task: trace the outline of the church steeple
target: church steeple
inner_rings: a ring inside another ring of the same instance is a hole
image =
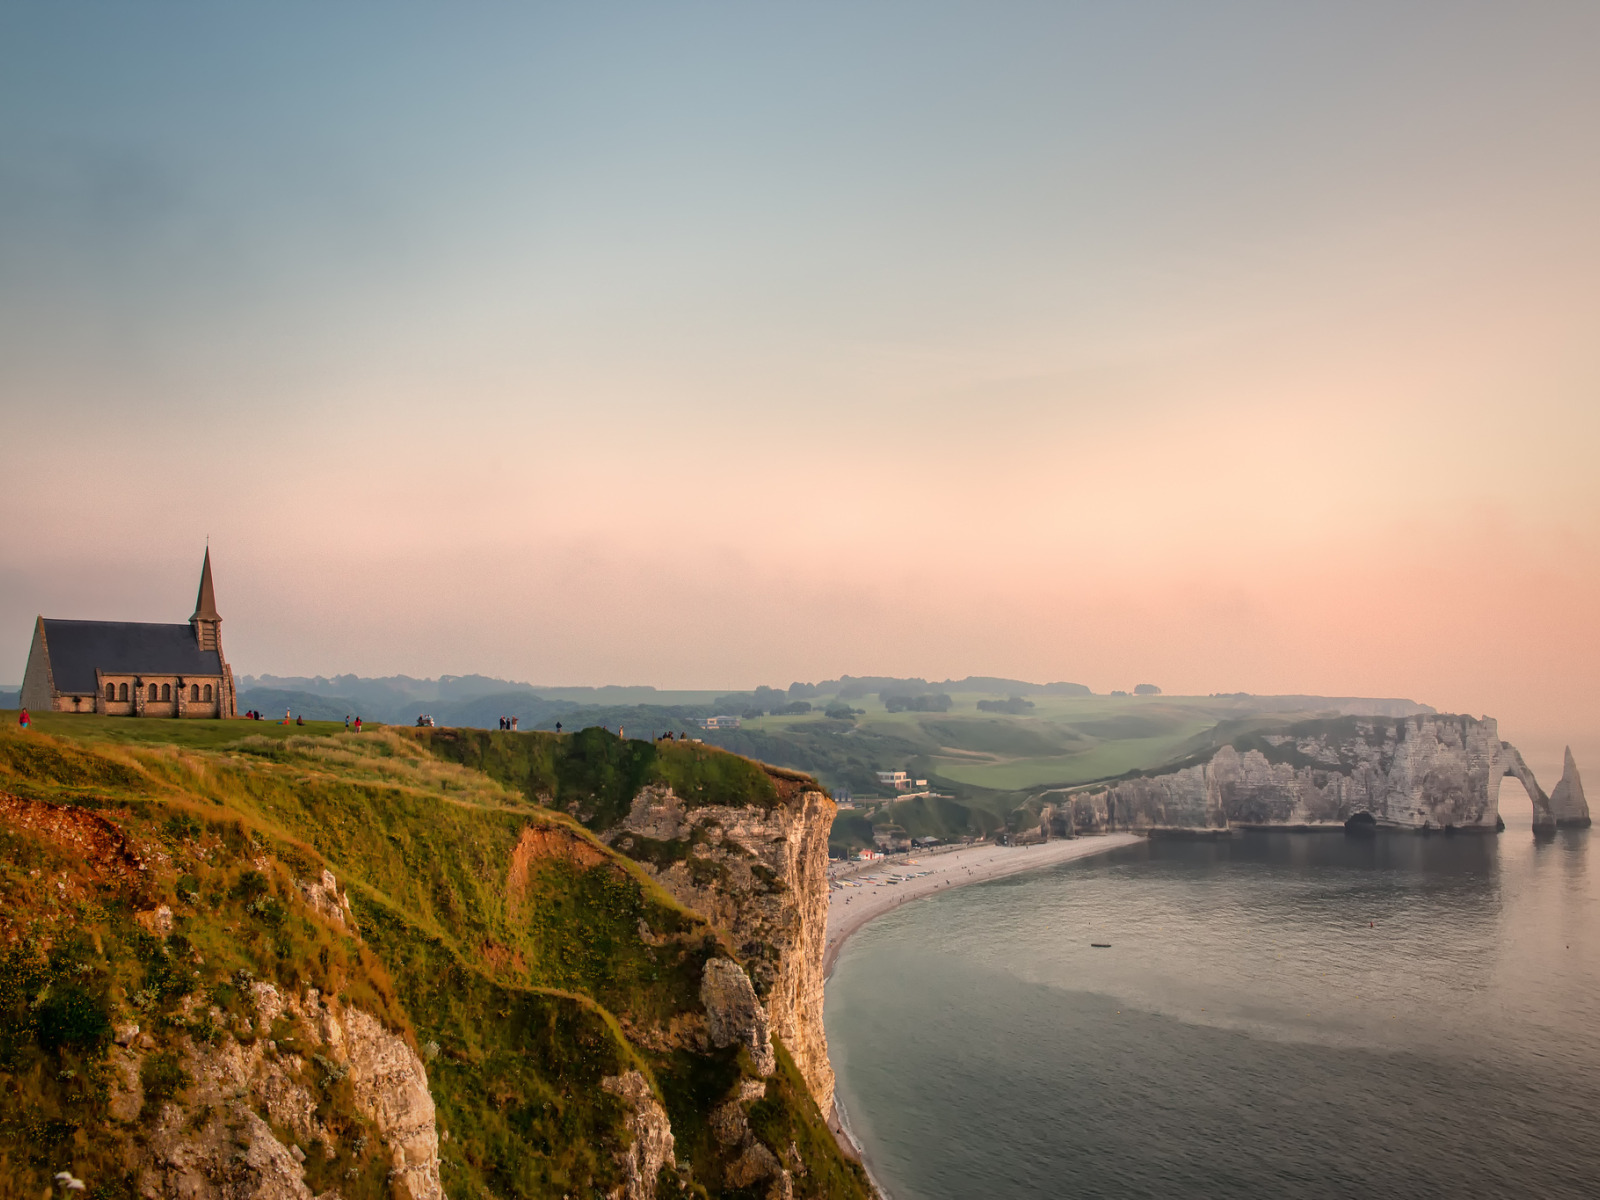
[[[195,611],[190,621],[202,650],[218,649],[221,618],[216,608],[208,546],[205,555]]]

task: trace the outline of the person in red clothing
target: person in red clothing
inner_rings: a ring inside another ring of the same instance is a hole
[[[355,731],[359,734],[362,730],[362,720],[358,715],[355,719],[354,726]]]
[[[26,708],[22,708],[19,715],[19,726],[24,729],[30,728],[30,719],[29,714]]]

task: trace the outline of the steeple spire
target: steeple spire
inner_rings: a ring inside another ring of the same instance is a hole
[[[211,567],[209,556],[209,547],[207,547],[204,559],[195,612],[191,618],[191,622],[206,621],[221,621],[220,615],[216,609]]]

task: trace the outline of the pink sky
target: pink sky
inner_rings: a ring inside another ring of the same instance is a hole
[[[378,28],[351,11],[273,19],[220,13],[177,31],[82,29],[43,7],[0,31],[0,422],[7,452],[0,480],[0,684],[20,680],[33,616],[184,619],[209,534],[229,655],[242,673],[484,673],[541,682],[727,687],[865,673],[1072,679],[1104,691],[1148,679],[1170,690],[1397,695],[1500,718],[1551,739],[1598,742],[1600,653],[1600,152],[1593,6],[1416,6],[1405,14],[1236,4],[1214,10],[1020,7],[999,21],[977,8],[696,10],[665,23],[646,6],[612,22],[505,15],[470,26],[421,10]]]

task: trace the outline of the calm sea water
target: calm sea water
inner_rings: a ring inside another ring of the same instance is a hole
[[[1339,834],[1247,834],[1223,843],[1156,842],[1030,876],[970,887],[907,906],[865,928],[846,947],[827,992],[826,1022],[842,1106],[891,1200],[1029,1200],[1047,1197],[1585,1196],[1600,1195],[1600,878],[1588,830],[1536,842],[1522,816],[1504,835],[1351,840]]]

